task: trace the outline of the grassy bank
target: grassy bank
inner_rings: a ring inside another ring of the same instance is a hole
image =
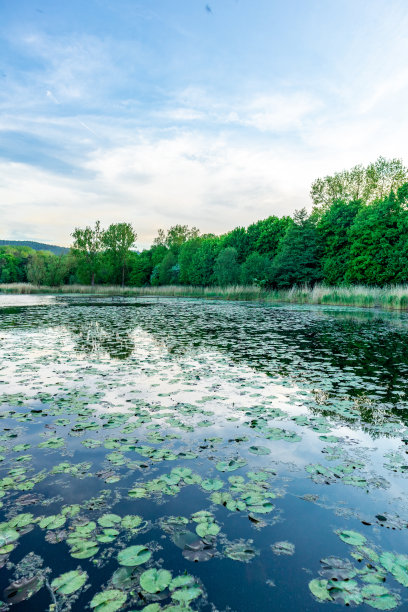
[[[269,303],[280,303],[319,304],[371,308],[375,307],[391,310],[408,310],[408,285],[392,286],[377,288],[363,286],[343,287],[326,287],[318,284],[314,288],[304,287],[294,287],[289,290],[265,291],[255,286],[204,287],[182,286],[136,287],[104,286],[65,285],[60,287],[37,286],[29,284],[0,284],[0,294],[72,294],[133,297],[141,296],[187,297],[215,299],[258,301]]]

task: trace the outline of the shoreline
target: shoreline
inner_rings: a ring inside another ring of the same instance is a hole
[[[59,287],[39,286],[23,283],[14,283],[10,284],[0,284],[0,295],[74,295],[132,297],[162,297],[216,299],[235,301],[244,301],[264,303],[283,303],[377,308],[388,310],[404,311],[408,310],[408,285],[397,285],[380,288],[360,286],[340,287],[329,287],[317,284],[314,288],[302,287],[296,287],[286,290],[264,290],[256,286],[200,287],[173,285],[153,287],[128,287],[100,285],[96,286],[76,285],[64,285]]]

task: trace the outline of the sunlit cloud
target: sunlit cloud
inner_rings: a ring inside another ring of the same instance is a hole
[[[203,232],[222,233],[237,225],[246,225],[271,214],[289,214],[299,207],[310,207],[309,190],[311,182],[318,176],[375,159],[379,155],[407,159],[408,119],[405,112],[408,87],[406,26],[408,18],[403,2],[360,4],[344,2],[343,13],[333,6],[321,10],[320,23],[309,20],[308,9],[300,5],[296,24],[282,6],[282,17],[295,30],[289,41],[273,24],[276,10],[270,3],[260,3],[258,13],[239,5],[219,9],[208,19],[203,11],[196,13],[183,2],[175,14],[163,7],[153,11],[126,2],[104,9],[98,4],[98,27],[88,12],[78,3],[78,13],[67,12],[63,27],[57,17],[49,26],[5,15],[2,39],[6,87],[0,91],[2,146],[0,150],[1,237],[30,238],[69,245],[72,228],[99,219],[105,224],[122,219],[133,222],[138,231],[140,246],[149,245],[158,228],[181,222],[199,226]],[[338,25],[331,38],[323,27],[335,18]],[[346,38],[343,49],[336,49],[343,34]]]

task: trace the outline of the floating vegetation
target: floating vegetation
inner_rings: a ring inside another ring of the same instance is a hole
[[[64,297],[48,304],[0,311],[0,420],[0,564],[4,576],[0,609],[76,612],[84,610],[168,612],[225,610],[320,609],[323,603],[387,610],[404,609],[408,600],[408,525],[406,475],[408,432],[408,317],[384,315],[373,320],[357,313],[345,315],[332,309],[288,308],[193,301],[152,301],[148,308],[135,308],[123,297],[122,308],[112,308],[108,299],[98,304],[98,298]],[[303,569],[314,571],[308,579]]]

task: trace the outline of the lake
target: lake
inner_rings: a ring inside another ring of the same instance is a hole
[[[233,302],[153,298],[0,296],[0,397],[2,426],[0,438],[0,521],[1,611],[112,611],[312,612],[350,605],[362,611],[408,609],[408,315],[350,308],[265,305]]]

